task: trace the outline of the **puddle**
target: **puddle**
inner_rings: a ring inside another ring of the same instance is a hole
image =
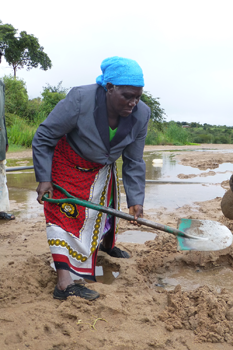
[[[95,271],[96,277],[96,281],[100,283],[107,284],[112,284],[114,281],[119,275],[119,271],[115,271],[116,269],[110,266],[105,266],[104,264],[102,265],[96,265],[96,269]],[[70,272],[70,274],[73,280],[75,281],[82,282],[84,281],[88,283],[92,283],[94,282],[87,279],[84,279]],[[53,262],[49,265],[56,271],[54,264],[54,262]]]
[[[147,184],[145,192],[144,210],[155,209],[161,207],[165,207],[169,210],[176,209],[185,205],[191,205],[195,202],[205,201],[210,200],[216,197],[222,197],[226,191],[219,185],[212,185],[190,184],[179,184],[181,185],[173,184]]]
[[[37,185],[35,178],[34,170],[29,171],[25,171],[9,172],[7,174],[7,184],[9,192],[9,197],[11,202],[10,205],[10,212],[14,214],[17,218],[24,219],[37,218],[35,217],[41,216],[41,219],[43,219],[43,206],[38,203],[36,199],[37,195],[36,191]],[[13,166],[20,165],[13,162]],[[8,168],[9,166],[9,162],[15,160],[8,160]]]
[[[96,278],[97,282],[105,284],[112,284],[114,281],[119,275],[119,271],[114,271],[113,267],[109,266],[104,266],[104,265],[102,266],[96,266]],[[87,280],[85,280],[88,282],[91,282]]]
[[[9,188],[9,194],[11,202],[11,208],[10,212],[13,212],[15,216],[21,219],[25,219],[38,218],[38,216],[41,216],[41,220],[43,220],[44,219],[43,214],[43,205],[41,205],[37,202],[36,197],[37,199],[37,193],[34,191],[17,188]]]
[[[144,159],[146,163],[146,179],[167,182],[182,182],[181,184],[173,183],[146,183],[145,199],[144,206],[145,210],[152,209],[156,210],[161,207],[165,207],[169,210],[173,210],[187,204],[191,206],[194,202],[210,200],[216,197],[222,197],[226,191],[220,185],[221,182],[229,179],[233,171],[233,164],[229,163],[220,164],[218,169],[214,169],[217,175],[202,177],[198,176],[190,179],[179,179],[176,175],[181,174],[187,175],[194,174],[198,175],[202,173],[209,173],[209,168],[205,171],[179,164],[175,159],[175,155],[170,151],[168,152],[162,151],[160,152],[145,152]],[[8,172],[7,177],[10,199],[19,203],[24,203],[25,207],[33,209],[35,215],[43,212],[42,206],[35,204],[36,192],[35,192],[37,185],[33,169],[24,171]],[[20,160],[10,159],[6,162],[8,167],[19,166],[32,166],[32,158]],[[121,169],[122,165],[122,159],[117,160],[119,177],[122,177]],[[122,201],[126,200],[125,199],[123,186],[121,182]],[[26,195],[28,191],[33,191],[35,195]],[[18,215],[13,206],[11,211],[15,214]],[[154,159],[159,159],[160,163],[153,162]],[[199,184],[194,182],[204,182],[204,184]],[[193,184],[189,184],[190,180]]]
[[[218,183],[229,179],[233,171],[233,163],[227,163],[219,164],[218,168],[214,169],[201,170],[190,166],[179,164],[175,157],[174,153],[170,152],[166,152],[144,152],[144,160],[146,164],[146,180],[169,181],[179,181],[183,183],[187,182]],[[177,176],[180,174],[189,175],[191,174],[198,175],[197,177],[186,179],[179,179]],[[118,167],[119,177],[122,178],[122,174],[121,167],[122,162],[119,160],[117,161]],[[216,173],[214,176],[198,176],[201,174],[207,174],[210,170]],[[163,162],[153,162],[153,160],[159,160]]]
[[[181,285],[182,291],[191,291],[201,286],[205,285],[219,293],[223,287],[229,290],[232,290],[233,270],[229,267],[219,267],[206,270],[199,268],[184,267],[180,268],[174,268],[174,270],[166,273],[162,275],[156,277],[156,282],[153,283],[153,288],[163,288],[169,291],[174,289],[177,285]]]
[[[117,242],[128,243],[133,243],[142,244],[150,240],[154,240],[157,235],[157,234],[151,232],[143,231],[132,230],[128,230],[118,235],[117,240]]]
[[[29,171],[23,171],[11,172],[7,173],[7,185],[10,192],[11,192],[12,189],[18,189],[31,190],[35,192],[37,187],[37,184],[35,179],[35,175],[33,170]]]
[[[7,159],[6,166],[6,167],[10,168],[11,167],[30,166],[34,165],[33,164],[33,162],[32,158],[25,158],[23,159]]]

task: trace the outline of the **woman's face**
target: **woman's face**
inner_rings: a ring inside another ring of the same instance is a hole
[[[140,87],[128,86],[113,86],[113,85],[109,83],[108,82],[106,86],[107,90],[107,106],[109,110],[109,107],[111,112],[118,116],[119,115],[123,117],[126,117],[131,114],[133,109],[137,104],[139,101],[142,94],[142,88]]]

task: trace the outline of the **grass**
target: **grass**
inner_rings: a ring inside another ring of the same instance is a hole
[[[11,125],[7,128],[8,135],[9,145],[17,145],[26,147],[31,147],[33,138],[35,133],[37,129],[37,125],[30,125],[28,121],[18,117],[19,116],[15,116],[13,121]]]
[[[28,148],[26,147],[14,144],[9,144],[8,153],[22,152],[23,151],[28,150]]]

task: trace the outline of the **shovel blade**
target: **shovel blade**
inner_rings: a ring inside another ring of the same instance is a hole
[[[197,239],[193,239],[177,236],[178,246],[178,250],[186,250],[209,251],[215,251],[227,248],[232,244],[232,234],[230,230],[225,226],[218,222],[213,221],[209,220],[204,220],[178,219],[178,229],[184,232],[193,236],[197,237]]]

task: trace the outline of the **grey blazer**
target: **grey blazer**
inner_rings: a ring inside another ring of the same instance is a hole
[[[0,161],[4,160],[6,157],[6,146],[8,143],[7,137],[7,133],[5,123],[4,107],[5,103],[5,87],[2,81],[0,79]]]
[[[51,172],[54,149],[58,141],[66,134],[67,140],[74,151],[84,159],[102,164],[113,164],[122,154],[123,162],[123,182],[126,193],[128,207],[138,204],[143,205],[145,188],[145,164],[142,158],[147,130],[147,126],[150,116],[150,108],[141,101],[138,104],[131,114],[127,117],[121,117],[116,134],[110,143],[109,138],[109,128],[108,123],[104,89],[96,84],[72,88],[64,100],[60,101],[46,119],[39,127],[34,137],[32,145],[33,149],[33,156],[36,178],[38,182],[51,181]]]

